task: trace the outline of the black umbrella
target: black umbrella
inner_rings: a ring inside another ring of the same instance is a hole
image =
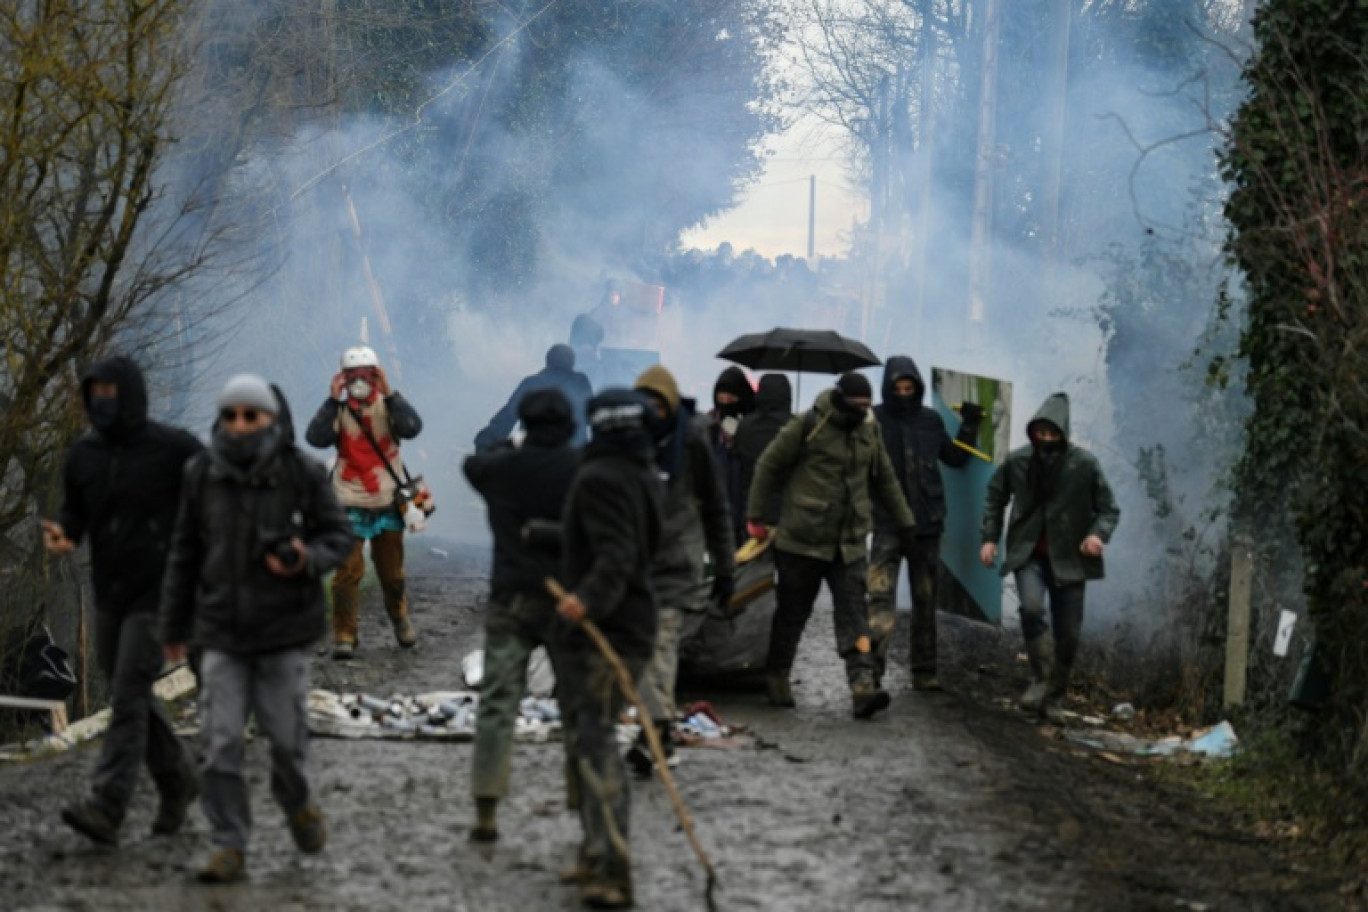
[[[757,370],[772,370],[837,374],[882,363],[866,345],[830,330],[814,330],[777,328],[768,332],[742,335],[718,352],[717,357]]]

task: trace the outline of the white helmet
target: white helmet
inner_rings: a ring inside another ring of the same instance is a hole
[[[342,370],[379,366],[378,356],[374,350],[367,346],[355,346],[346,350],[341,357],[340,364]]]

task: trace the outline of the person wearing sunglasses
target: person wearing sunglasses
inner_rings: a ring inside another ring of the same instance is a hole
[[[94,627],[96,659],[108,682],[111,716],[92,778],[90,796],[61,810],[63,822],[99,844],[115,844],[144,763],[162,799],[151,829],[155,835],[169,835],[179,830],[199,789],[193,766],[152,687],[163,663],[155,629],[157,605],[168,548],[176,518],[185,463],[202,449],[200,442],[184,431],[149,420],[146,386],[140,368],[127,357],[116,356],[94,364],[82,379],[83,402],[93,430],[75,442],[67,454],[64,473],[64,502],[57,521],[42,521],[45,547],[54,555],[70,554],[84,538],[89,541],[95,603]]]
[[[332,580],[333,659],[351,660],[359,641],[360,584],[364,574],[364,553],[368,542],[384,603],[398,645],[407,649],[417,644],[417,634],[410,618],[404,570],[404,519],[396,503],[397,480],[406,476],[398,441],[414,439],[423,428],[420,416],[404,397],[392,388],[373,348],[356,345],[342,354],[339,372],[332,378],[330,394],[310,422],[305,436],[309,444],[319,449],[336,448],[336,464],[332,474],[334,489],[352,524],[354,542],[349,555]]]
[[[260,377],[243,374],[230,379],[220,395],[210,449],[188,463],[161,597],[160,634],[166,659],[180,662],[190,642],[202,649],[200,709],[203,737],[202,806],[210,827],[213,850],[197,876],[203,882],[224,883],[244,879],[251,817],[244,763],[244,730],[251,714],[272,748],[271,793],[284,811],[297,848],[311,854],[323,850],[327,832],[306,773],[310,646],[327,631],[321,578],[340,564],[352,547],[351,528],[321,465],[297,449],[289,410],[278,390]]]

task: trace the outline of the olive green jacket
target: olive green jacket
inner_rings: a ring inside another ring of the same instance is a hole
[[[1069,407],[1066,395],[1058,393],[1048,397],[1030,424],[1046,419],[1061,429],[1066,446],[1054,493],[1043,505],[1028,480],[1033,448],[1029,445],[1013,450],[995,472],[988,486],[980,536],[984,543],[998,543],[1002,535],[1004,514],[1010,501],[1012,510],[1001,573],[1005,576],[1029,562],[1043,533],[1047,538],[1050,563],[1056,582],[1064,584],[1104,578],[1104,559],[1084,556],[1078,549],[1087,536],[1096,534],[1104,543],[1109,541],[1120,517],[1119,507],[1096,458],[1089,451],[1070,444]]]
[[[762,518],[771,523],[781,518],[774,545],[785,552],[831,561],[839,557],[846,564],[865,558],[866,539],[873,525],[873,497],[877,497],[899,528],[911,528],[916,524],[882,440],[880,428],[871,411],[864,422],[848,431],[834,423],[830,389],[818,396],[810,419],[803,413],[792,418],[760,457],[748,497],[747,517]],[[767,505],[783,502],[781,517],[766,516]]]

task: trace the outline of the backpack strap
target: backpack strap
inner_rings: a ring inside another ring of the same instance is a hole
[[[387,456],[379,445],[378,442],[358,411],[354,410],[348,402],[344,407],[355,421],[366,439],[395,483],[397,487],[403,487],[407,484],[411,484],[412,480],[406,466],[404,470],[405,478],[401,479],[394,469]]]

